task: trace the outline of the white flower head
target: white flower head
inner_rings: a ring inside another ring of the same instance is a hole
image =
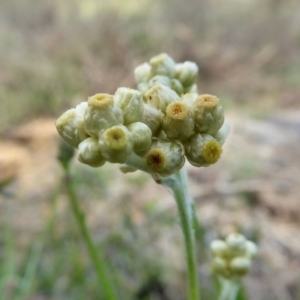
[[[88,106],[85,113],[85,126],[86,130],[90,135],[94,137],[98,137],[99,132],[106,129],[119,124],[123,124],[123,115],[122,111],[119,107],[114,104],[114,100],[112,95],[106,94],[96,94],[88,99]]]
[[[55,124],[58,132],[63,139],[70,145],[77,148],[80,142],[89,137],[85,130],[83,115],[81,111],[85,104],[81,104],[76,107],[68,110],[58,118]]]
[[[176,64],[176,78],[180,80],[181,82],[185,87],[193,85],[196,81],[198,73],[198,67],[196,63],[188,61],[185,62]]]
[[[141,92],[137,90],[132,89],[123,87],[119,88],[118,89],[114,95],[114,101],[115,105],[119,107],[122,111],[125,125],[136,122],[140,121],[142,117],[144,109],[144,105]]]
[[[81,142],[78,147],[79,152],[78,155],[78,160],[82,163],[86,164],[93,167],[99,167],[105,164],[106,160],[105,159],[102,155],[100,149],[99,144],[97,139],[90,137]]]

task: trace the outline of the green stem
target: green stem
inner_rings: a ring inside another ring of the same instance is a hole
[[[106,265],[102,254],[100,249],[96,247],[95,243],[93,241],[90,233],[87,227],[84,214],[80,208],[77,197],[72,182],[71,177],[67,169],[66,172],[65,181],[71,207],[87,248],[91,259],[96,270],[96,274],[98,278],[100,284],[107,300],[117,300],[118,298],[115,290],[113,286],[112,278]]]
[[[143,171],[150,174],[156,182],[170,188],[172,191],[177,204],[183,233],[185,242],[187,264],[188,268],[188,284],[189,288],[188,293],[188,300],[200,300],[198,278],[197,269],[198,265],[196,253],[196,248],[195,227],[200,226],[196,217],[196,214],[194,210],[194,204],[192,199],[189,194],[188,187],[188,181],[185,166],[178,172],[168,177],[162,177],[152,172],[146,164],[144,159],[142,159],[136,155],[132,155],[126,163],[127,165]]]
[[[189,284],[188,299],[191,300],[200,300],[197,268],[198,266],[196,252],[196,246],[194,226],[194,217],[193,215],[191,197],[189,196],[187,183],[186,172],[185,168],[182,168],[179,172],[169,177],[161,179],[162,184],[170,188],[173,192],[177,205],[180,217],[181,225],[184,236],[188,269],[188,286]]]
[[[219,300],[236,300],[236,299],[240,285],[238,281],[232,280],[223,279],[221,282],[221,293],[218,299]]]

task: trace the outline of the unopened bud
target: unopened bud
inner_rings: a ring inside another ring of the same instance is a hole
[[[151,79],[149,82],[149,88],[150,88],[158,83],[159,83],[165,86],[170,87],[171,87],[171,81],[169,77],[161,75],[157,75],[152,78]]]
[[[220,104],[220,100],[216,97],[211,95],[206,94],[198,97],[193,104],[192,108],[194,115],[195,127],[197,132],[202,133],[213,134],[217,133],[223,124],[224,120],[223,108]]]
[[[105,164],[106,160],[105,159],[102,155],[100,149],[99,144],[97,139],[90,137],[81,142],[78,147],[79,151],[78,160],[82,163],[86,164],[93,167],[99,167]]]
[[[75,109],[76,111],[76,116],[78,120],[82,121],[84,120],[84,116],[87,108],[88,107],[88,103],[86,101],[84,102],[79,103],[81,104],[76,105]]]
[[[224,277],[229,277],[230,275],[230,273],[228,269],[228,264],[226,260],[222,258],[218,257],[215,257],[212,262],[212,269],[215,274]]]
[[[156,108],[151,105],[145,104],[144,105],[144,110],[141,122],[145,123],[151,130],[152,132],[152,136],[155,136],[158,132],[161,126],[162,118],[162,112]]]
[[[176,64],[176,78],[180,80],[181,82],[185,87],[190,86],[196,82],[198,71],[198,67],[196,63],[188,61],[187,61],[183,63]]]
[[[230,269],[234,277],[235,276],[243,276],[247,274],[251,266],[251,260],[246,257],[244,257],[240,256],[242,257],[237,257],[233,258],[230,262]]]
[[[114,101],[115,105],[122,109],[124,120],[124,125],[126,125],[134,122],[138,122],[141,118],[143,113],[144,107],[144,105],[141,92],[138,91],[133,89],[127,88],[121,87],[123,88],[118,88],[114,96]]]
[[[225,121],[224,123],[217,133],[212,136],[217,140],[220,145],[222,145],[224,144],[227,137],[229,133],[230,129],[229,123]]]
[[[184,89],[181,82],[177,79],[171,79],[171,86],[172,90],[174,90],[179,96],[184,93]]]
[[[152,76],[159,75],[163,75],[171,78],[174,77],[175,73],[176,64],[172,58],[168,55],[164,53],[163,53],[154,57],[150,60],[151,70],[151,72]]]
[[[98,137],[99,132],[112,126],[124,123],[123,122],[123,117],[122,110],[114,104],[113,96],[108,94],[96,94],[88,99],[88,107],[85,114],[85,126],[86,130],[90,135],[94,137]]]
[[[74,109],[74,108],[68,110],[62,115],[58,118],[55,124],[58,132],[63,139],[70,145],[77,148],[80,142],[89,137],[85,130],[84,123],[84,112],[87,106],[87,102],[83,102]]]
[[[183,147],[180,143],[174,142],[165,142],[157,141],[146,155],[145,158],[148,165],[153,171],[153,172],[157,173],[162,176],[169,176],[175,173],[183,167],[185,160]]]
[[[222,240],[217,239],[217,240],[212,241],[212,242],[210,246],[211,251],[214,256],[222,257],[226,257],[226,256],[228,252],[227,244]]]
[[[158,83],[148,90],[144,95],[145,98],[148,104],[149,104],[164,112],[167,106],[171,103],[180,99],[179,95],[174,91],[170,88],[159,83]]]
[[[134,72],[135,80],[137,84],[144,82],[148,82],[150,80],[151,76],[151,66],[147,63],[145,63],[135,68]]]
[[[249,241],[242,235],[238,233],[233,233],[228,236],[225,241],[219,240],[214,240],[211,244],[210,248],[213,255],[212,266],[214,272],[218,275],[225,278],[234,280],[247,274],[251,266],[252,259],[256,255],[257,251],[257,247],[253,242]]]
[[[133,137],[133,144],[134,144],[133,148],[134,152],[140,153],[145,151],[149,149],[151,145],[152,141],[152,133],[150,128],[145,124],[141,122],[137,122],[131,124],[127,126],[128,130],[132,133]]]
[[[235,255],[241,255],[246,253],[246,239],[242,234],[236,233],[231,233],[226,239],[226,243],[228,247],[230,254]]]
[[[145,93],[149,88],[149,86],[148,82],[141,82],[143,83],[139,83],[137,86],[137,88],[141,93]]]
[[[206,134],[200,135],[202,134],[195,134],[188,139],[185,143],[186,156],[189,162],[193,165],[197,167],[206,166],[216,163],[219,159],[222,153],[222,149],[220,145],[212,136]]]
[[[122,125],[118,125],[110,128],[99,134],[99,144],[101,152],[104,158],[108,161],[112,163],[125,163],[128,158],[133,151],[133,140],[132,135],[126,127]]]
[[[257,255],[258,250],[256,244],[254,242],[250,241],[247,240],[246,243],[246,256],[252,259],[253,258]]]
[[[187,105],[180,101],[175,101],[167,106],[166,113],[163,119],[162,123],[162,127],[166,134],[169,139],[173,140],[177,139],[180,140],[184,140],[190,137],[194,132],[194,122],[190,111]]]

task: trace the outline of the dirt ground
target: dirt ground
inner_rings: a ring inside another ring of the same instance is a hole
[[[198,169],[188,165],[191,193],[196,202],[198,215],[210,234],[209,238],[224,235],[239,227],[250,236],[257,237],[259,242],[259,255],[255,261],[250,275],[246,280],[247,289],[251,299],[261,300],[280,299],[287,300],[300,299],[300,183],[300,111],[286,111],[258,119],[253,119],[233,112],[226,115],[231,125],[231,133],[225,145],[222,159],[215,165],[209,168]],[[56,160],[58,136],[52,119],[38,119],[10,130],[0,142],[0,183],[5,184],[0,195],[0,217],[9,221],[25,241],[32,234],[39,232],[43,221],[49,210],[47,195],[56,188],[62,172]],[[125,175],[114,168],[116,179],[112,184],[114,188],[109,196],[116,200],[119,194],[132,198],[132,203],[138,206],[140,201],[151,201],[157,198],[163,210],[177,211],[169,193],[149,179],[146,183],[136,190],[124,183],[124,176],[139,177],[141,174]],[[103,222],[108,221],[102,208],[113,205],[114,201],[104,204],[100,201],[97,207],[90,210],[89,223],[101,215]],[[143,217],[136,213],[137,222]]]

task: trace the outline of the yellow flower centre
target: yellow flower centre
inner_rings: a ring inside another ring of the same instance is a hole
[[[167,158],[165,153],[163,150],[156,148],[154,148],[150,150],[146,156],[146,161],[150,168],[155,172],[160,172],[164,170],[166,166],[167,162]]]
[[[188,109],[187,105],[181,102],[177,101],[175,101],[168,105],[167,109],[166,110],[166,115],[171,118],[174,119],[181,120],[185,119],[188,114]]]
[[[127,135],[126,134],[122,129],[117,127],[118,128],[111,128],[106,131],[105,136],[106,143],[108,144],[110,148],[116,150],[124,148],[124,147],[128,141]]]
[[[103,108],[108,106],[112,104],[113,104],[113,96],[108,94],[95,94],[94,96],[90,97],[89,96],[88,102],[89,106],[91,106],[97,108]]]
[[[218,98],[215,96],[207,94],[203,94],[205,95],[201,95],[195,100],[196,104],[198,107],[202,107],[213,108],[218,106],[220,102],[219,98]]]
[[[221,155],[222,151],[222,149],[219,143],[215,140],[210,140],[204,145],[203,152],[203,157],[206,162],[210,164],[213,164],[217,162]]]

